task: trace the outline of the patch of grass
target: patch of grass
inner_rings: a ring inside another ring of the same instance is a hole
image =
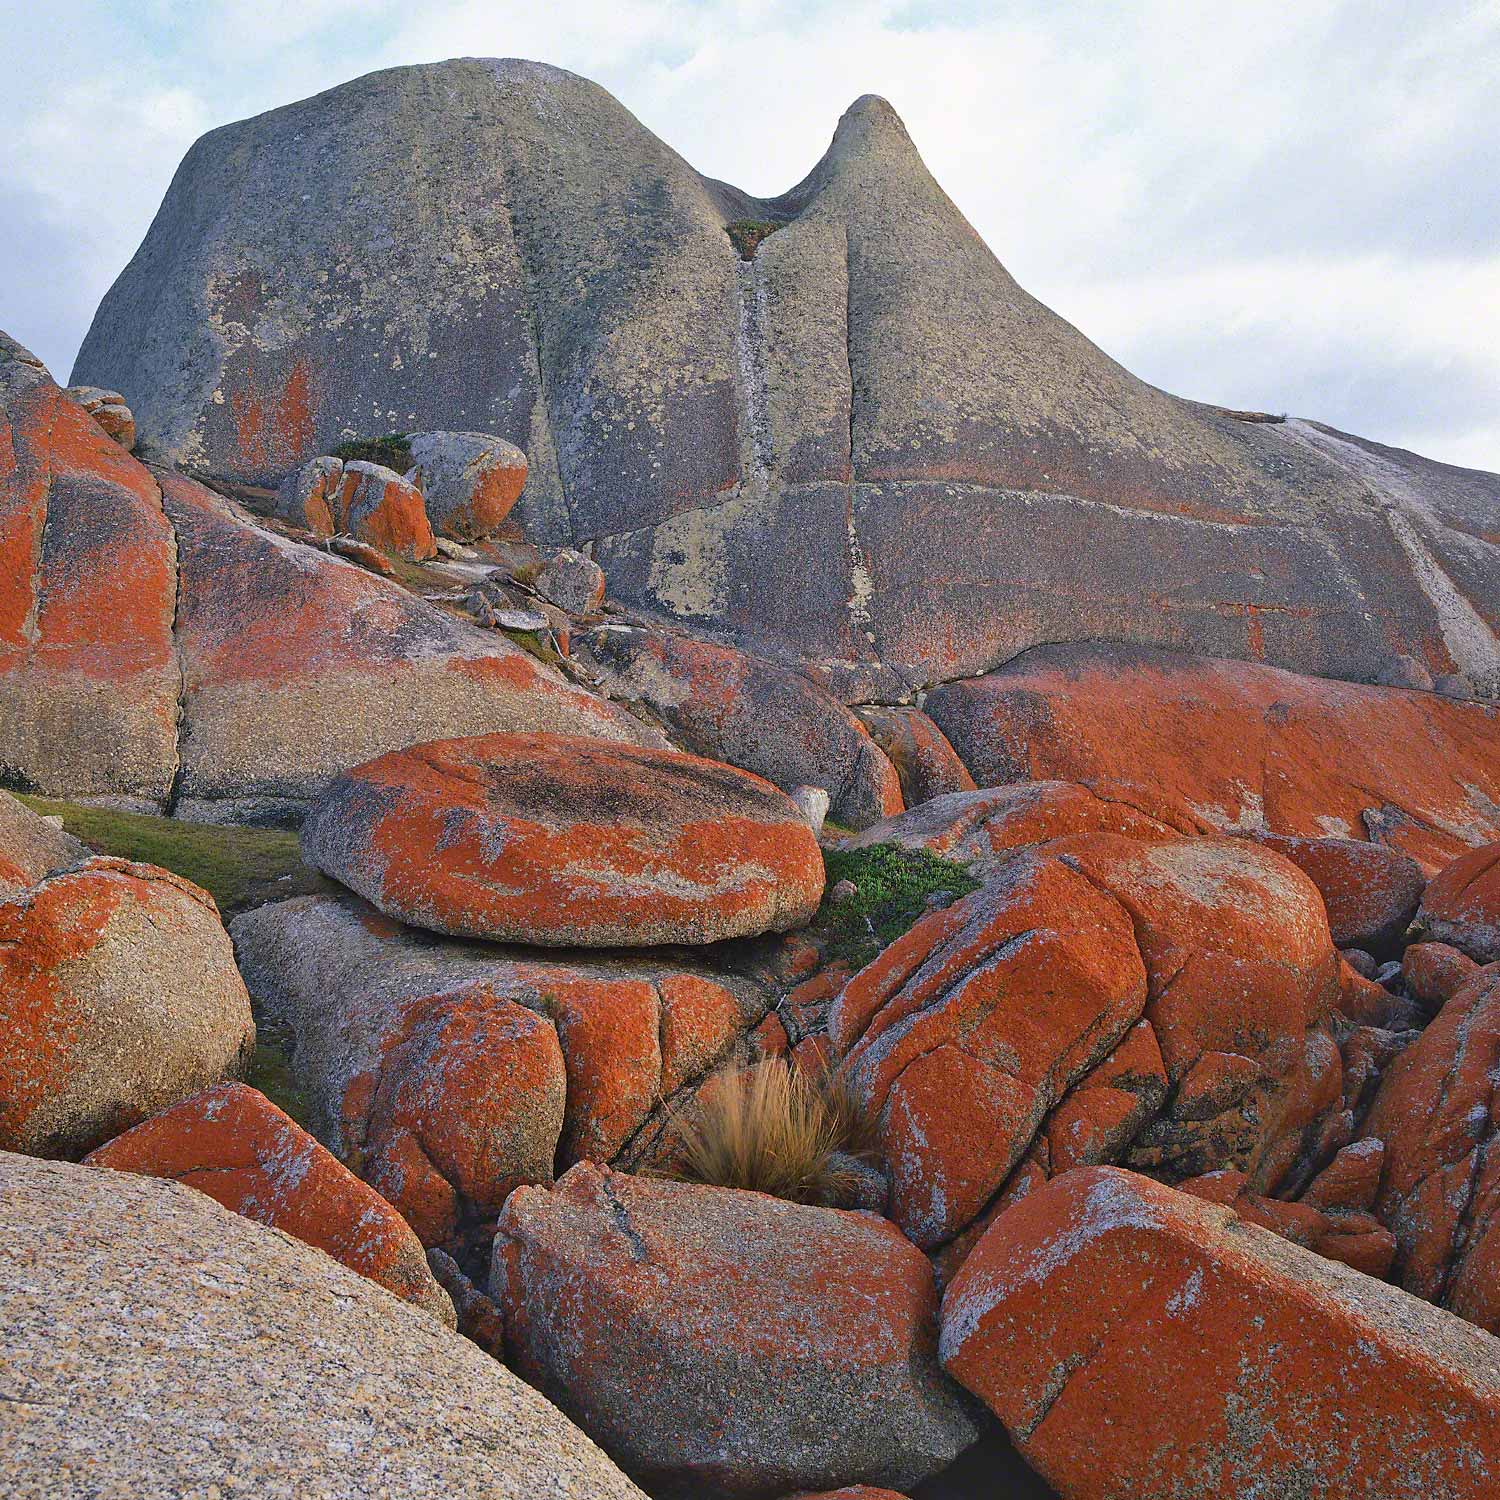
[[[404,475],[412,466],[412,453],[408,434],[393,433],[378,437],[355,439],[335,447],[329,455],[344,461],[358,460],[377,463]]]
[[[309,1128],[310,1111],[305,1095],[297,1083],[289,1061],[287,1048],[275,1038],[266,1039],[266,1026],[262,1021],[258,1026],[258,1040],[251,1060],[245,1070],[244,1082],[259,1091],[305,1129]]]
[[[833,1078],[811,1079],[779,1058],[766,1058],[751,1066],[731,1069],[706,1082],[693,1104],[673,1121],[676,1149],[674,1163],[663,1175],[708,1185],[755,1190],[794,1202],[830,1205],[851,1201],[859,1182],[857,1175],[837,1160],[838,1154],[863,1155],[873,1135],[847,1088]]]
[[[330,888],[326,879],[301,863],[296,833],[288,831],[191,823],[168,818],[27,795],[20,799],[39,814],[62,816],[65,830],[97,852],[166,868],[210,892],[224,917],[270,901]]]
[[[812,926],[826,942],[828,960],[843,960],[855,969],[862,968],[931,909],[928,898],[941,891],[957,899],[977,889],[980,883],[965,866],[924,850],[909,850],[895,844],[879,844],[866,848],[825,850],[826,895]],[[831,893],[842,880],[849,880],[856,888],[854,896],[836,902]]]
[[[783,226],[774,222],[764,221],[745,220],[733,222],[726,226],[726,232],[740,258],[745,261],[753,260],[760,243]]]

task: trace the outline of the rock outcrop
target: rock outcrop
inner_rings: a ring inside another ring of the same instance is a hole
[[[753,986],[680,962],[602,955],[547,955],[471,942],[442,941],[400,926],[352,897],[301,897],[244,914],[231,923],[239,959],[253,994],[293,1036],[295,1066],[308,1095],[313,1130],[332,1151],[397,1203],[428,1245],[462,1240],[476,1223],[492,1219],[515,1183],[550,1181],[554,1161],[609,1160],[647,1152],[667,1121],[666,1103],[730,1055],[772,1003]]]
[[[88,858],[0,900],[0,1125],[0,1150],[52,1157],[79,1155],[142,1119],[227,1076],[248,1056],[255,1034],[248,998],[212,897],[192,884],[156,867],[101,856]]]
[[[1500,960],[1500,841],[1471,850],[1440,870],[1423,894],[1419,915],[1423,940],[1442,943],[1455,947],[1478,963],[1487,964]]]
[[[712,942],[802,926],[816,910],[823,891],[823,866],[816,839],[791,800],[764,780],[726,765],[673,751],[651,750],[558,735],[491,735],[420,744],[384,756],[337,776],[301,825],[303,857],[392,916],[439,933],[542,945],[600,947]]]
[[[318,1249],[453,1327],[454,1308],[431,1274],[420,1242],[391,1204],[341,1166],[331,1154],[260,1093],[238,1082],[204,1091],[144,1121],[89,1153],[84,1164],[184,1182],[246,1218],[281,1230]]]
[[[789,792],[800,786],[816,786],[828,791],[832,818],[846,827],[859,828],[900,812],[904,804],[897,771],[861,723],[843,704],[798,671],[743,651],[688,635],[612,624],[587,633],[577,648],[613,698],[642,705],[667,727],[675,741],[692,752],[750,770]]]
[[[517,1369],[577,1419],[619,1463],[660,1497],[778,1497],[792,1490],[857,1480],[906,1487],[943,1469],[979,1432],[963,1398],[943,1377],[936,1364],[936,1297],[930,1265],[893,1227],[872,1215],[791,1204],[758,1193],[641,1179],[583,1163],[548,1190],[523,1188],[508,1200],[497,1229],[492,1284],[506,1315],[508,1350]]]
[[[1299,421],[1253,422],[1165,394],[1132,376],[1015,284],[932,178],[889,104],[866,96],[845,112],[824,159],[789,193],[763,200],[701,176],[595,84],[535,62],[468,59],[384,71],[206,135],[190,150],[140,250],[102,302],[73,377],[124,391],[145,442],[170,461],[264,484],[347,437],[459,425],[504,437],[532,459],[517,514],[532,537],[554,544],[592,543],[618,597],[864,675],[915,686],[987,670],[1042,642],[1111,639],[1240,658],[1356,680],[1454,678],[1473,692],[1500,689],[1495,513],[1500,481]],[[726,229],[747,219],[777,226],[742,260]]]
[[[1396,1279],[1409,1290],[1500,1335],[1500,1099],[1500,964],[1471,973],[1423,1032],[1391,1063],[1364,1123],[1364,1132],[1384,1142],[1384,1165],[1376,1211],[1397,1237]]]
[[[421,489],[432,531],[451,539],[468,540],[489,537],[500,529],[520,495],[527,476],[526,455],[512,443],[485,433],[436,431],[411,434],[408,440],[413,462],[412,477]]]
[[[1105,1168],[1070,1172],[1002,1215],[969,1258],[943,1299],[943,1365],[999,1415],[1030,1464],[1063,1495],[1098,1500],[1150,1495],[1212,1500],[1228,1495],[1317,1495],[1320,1500],[1378,1500],[1410,1493],[1474,1500],[1493,1494],[1500,1472],[1500,1341],[1392,1287],[1287,1243],[1230,1212],[1132,1174]]]
[[[503,637],[460,621],[394,584],[266,529],[236,505],[179,474],[148,470],[114,443],[25,350],[0,336],[0,781],[59,795],[113,800],[217,820],[293,820],[333,773],[395,746],[450,733],[544,728],[636,743],[660,743],[662,738],[627,713],[574,686]]]
[[[1040,647],[992,674],[946,685],[928,695],[926,707],[981,785],[1051,778],[1073,781],[1157,815],[1172,808],[1195,817],[1200,828],[1371,840],[1405,850],[1430,873],[1467,849],[1500,836],[1500,709],[1427,694],[1317,680],[1246,663],[1107,646]]]
[[[569,1421],[502,1366],[428,1316],[309,1246],[223,1209],[203,1193],[153,1178],[0,1154],[0,1357],[7,1374],[0,1424],[7,1490],[22,1496],[272,1494],[415,1500],[441,1494],[463,1500],[645,1500],[640,1491]]]
[[[1334,1022],[1351,994],[1363,1001],[1365,984],[1338,959],[1317,889],[1292,863],[1245,840],[1082,833],[1012,856],[978,892],[924,918],[844,987],[829,1016],[829,1034],[873,1120],[891,1176],[891,1216],[922,1247],[939,1246],[1031,1184],[1074,1166],[1119,1160],[1177,1181],[1224,1167],[1246,1169],[1257,1192],[1298,1185],[1316,1163],[1349,1140]]]

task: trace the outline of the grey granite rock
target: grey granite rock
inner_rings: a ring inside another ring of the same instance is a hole
[[[469,1342],[316,1249],[227,1211],[205,1195],[178,1184],[116,1171],[41,1162],[0,1152],[0,1365],[7,1371],[0,1406],[1,1487],[10,1500],[80,1500],[103,1496],[148,1500],[249,1493],[261,1500],[356,1500],[444,1495],[492,1500],[642,1500],[641,1492],[554,1407]]]
[[[823,160],[788,194],[762,200],[701,176],[593,83],[537,63],[468,59],[384,71],[206,136],[189,153],[141,249],[101,304],[74,377],[123,389],[149,442],[172,459],[263,483],[347,435],[463,425],[515,442],[532,460],[516,518],[542,544],[593,544],[616,598],[797,654],[837,676],[891,670],[911,688],[984,671],[1039,643],[1105,639],[1256,660],[1321,675],[1373,681],[1404,656],[1406,680],[1455,678],[1480,697],[1500,693],[1500,580],[1494,524],[1500,481],[1299,421],[1253,421],[1171,396],[1136,379],[1016,284],[932,178],[889,104],[867,96],[848,109]],[[779,226],[743,261],[725,229],[747,218]],[[317,234],[309,234],[305,202],[319,203]]]

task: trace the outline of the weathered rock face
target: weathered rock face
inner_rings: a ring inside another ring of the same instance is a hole
[[[156,804],[167,797],[177,765],[178,665],[173,652],[173,604],[176,585],[176,542],[152,477],[51,381],[38,360],[0,334],[0,779],[9,784]]]
[[[1324,899],[1334,944],[1341,949],[1356,948],[1382,959],[1401,952],[1407,930],[1421,903],[1425,882],[1421,868],[1411,856],[1382,844],[1350,839],[1296,837],[1261,833],[1256,840],[1291,860],[1315,883]]]
[[[1487,964],[1500,960],[1500,841],[1477,848],[1459,857],[1440,871],[1427,888],[1421,903],[1420,920],[1424,939],[1453,946],[1477,962]]]
[[[429,1271],[422,1247],[408,1225],[385,1199],[346,1170],[332,1155],[260,1093],[240,1083],[228,1083],[195,1095],[128,1130],[90,1153],[84,1164],[176,1180],[207,1194],[228,1209],[294,1236],[453,1326],[454,1308]]]
[[[1398,1243],[1397,1278],[1409,1291],[1441,1305],[1495,1333],[1500,1333],[1500,1117],[1495,1086],[1500,1074],[1500,966],[1490,965],[1466,978],[1421,1035],[1392,1062],[1364,1124],[1363,1131],[1385,1142],[1385,1162],[1377,1211],[1394,1232]]]
[[[927,1260],[890,1225],[872,1215],[790,1204],[762,1194],[635,1178],[583,1163],[550,1190],[522,1188],[505,1204],[496,1239],[492,1284],[506,1314],[508,1348],[517,1369],[567,1410],[628,1470],[660,1496],[776,1497],[795,1489],[854,1480],[907,1486],[942,1469],[978,1435],[973,1416],[936,1366],[936,1294]]]
[[[649,1148],[666,1121],[665,1104],[727,1057],[770,1007],[770,998],[742,981],[720,980],[689,964],[613,957],[543,956],[471,942],[441,941],[398,925],[352,897],[301,897],[244,914],[231,923],[239,959],[253,994],[294,1035],[295,1065],[308,1095],[313,1130],[331,1150],[395,1202],[429,1245],[462,1239],[473,1224],[493,1218],[511,1187],[521,1181],[550,1181],[554,1161],[630,1159]]]
[[[993,1202],[999,1207],[1037,1181],[1077,1165],[1119,1160],[1176,1180],[1228,1166],[1246,1170],[1256,1192],[1300,1185],[1318,1162],[1349,1139],[1333,1020],[1358,980],[1338,959],[1316,888],[1289,862],[1244,840],[1140,838],[1085,832],[1012,856],[980,891],[922,920],[844,987],[830,1014],[829,1032],[877,1126],[892,1185],[891,1215],[924,1248],[951,1241]]]
[[[1471,1500],[1493,1493],[1500,1474],[1500,1342],[1438,1309],[1236,1219],[1232,1212],[1128,1173],[1105,1168],[1070,1172],[998,1218],[944,1296],[941,1350],[945,1368],[996,1411],[1030,1464],[1063,1494],[1097,1500],[1168,1494],[1187,1500],[1217,1500],[1226,1495],[1317,1495],[1322,1500],[1372,1500],[1417,1493]]]
[[[8,900],[39,883],[48,875],[88,859],[91,851],[61,828],[39,816],[6,792],[0,791],[0,901]]]
[[[335,778],[302,825],[303,857],[389,914],[435,932],[536,944],[598,947],[707,942],[783,930],[806,923],[818,906],[824,883],[818,842],[790,799],[760,778],[699,757],[556,735],[493,735],[435,742],[393,752]]]
[[[26,352],[0,335],[0,781],[63,795],[172,807],[194,817],[294,818],[332,773],[391,747],[447,732],[544,728],[657,744],[661,737],[628,714],[575,687],[504,638],[461,622],[395,585],[261,528],[232,503],[177,474],[150,472],[111,441]],[[327,482],[285,502],[290,508],[337,504]]]
[[[859,709],[856,714],[897,770],[905,805],[912,807],[936,797],[975,790],[974,780],[943,734],[926,714],[914,708],[870,706]]]
[[[0,1028],[0,1149],[47,1157],[77,1155],[232,1072],[253,1047],[254,1029],[248,998],[213,901],[206,893],[162,869],[96,856],[0,902],[0,1001],[6,1021]]]
[[[847,111],[822,162],[790,193],[765,201],[700,176],[594,84],[537,63],[470,59],[386,71],[205,136],[188,155],[141,249],[101,304],[74,377],[122,389],[159,454],[263,483],[350,435],[462,425],[515,442],[533,461],[518,513],[532,536],[551,543],[595,542],[615,595],[817,657],[890,668],[914,685],[986,670],[1040,642],[1105,638],[1196,650],[1368,681],[1403,667],[1500,688],[1494,476],[1450,468],[1301,421],[1246,424],[1136,380],[1016,285],[930,176],[890,106],[867,96]],[[743,262],[724,230],[745,218],[781,225]],[[307,234],[305,204],[319,204],[319,234]]]
[[[1316,680],[1245,663],[1104,646],[1040,648],[989,676],[949,684],[929,694],[925,706],[982,785],[1060,777],[1159,815],[1165,806],[1183,809],[1205,826],[1320,837],[1365,838],[1404,850],[1430,871],[1473,846],[1500,837],[1500,709],[1411,692]]]
[[[675,740],[690,751],[748,769],[789,791],[800,785],[819,786],[829,793],[832,817],[844,826],[857,828],[902,811],[902,793],[897,771],[857,718],[842,704],[799,672],[736,649],[681,634],[611,625],[591,632],[579,644],[580,653],[600,674],[612,697],[643,704],[668,726]]]
[[[543,728],[635,742],[660,739],[631,716],[567,683],[506,638],[460,622],[383,579],[256,527],[231,503],[179,476],[162,474],[162,490],[179,539],[183,580],[176,635],[183,663],[184,727],[178,806],[190,816],[217,820],[295,817],[334,773],[390,748],[441,733]]]
[[[376,1493],[406,1500],[441,1494],[465,1500],[645,1500],[583,1433],[502,1366],[419,1311],[297,1240],[228,1212],[201,1192],[153,1178],[0,1155],[0,1304],[0,1357],[7,1372],[7,1399],[0,1417],[6,1485],[19,1495],[281,1493],[358,1500]]]

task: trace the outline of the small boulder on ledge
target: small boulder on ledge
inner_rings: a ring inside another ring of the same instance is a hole
[[[595,561],[575,549],[563,548],[538,572],[534,582],[535,590],[542,598],[575,617],[589,616],[598,609],[604,598],[606,582],[603,570]]]
[[[1500,960],[1500,841],[1470,850],[1442,869],[1426,887],[1417,921],[1423,941],[1448,944],[1482,965]]]
[[[483,433],[434,431],[414,434],[408,438],[414,469],[407,475],[423,493],[428,518],[435,534],[460,541],[485,539],[499,529],[519,498],[527,478],[527,459],[520,449],[500,437]]]
[[[134,447],[137,435],[134,415],[120,392],[85,385],[69,387],[64,391],[65,395],[88,412],[101,429],[128,451]]]
[[[558,735],[500,734],[432,742],[389,753],[334,778],[301,827],[304,858],[388,914],[433,932],[522,943],[598,947],[710,942],[789,929],[810,920],[822,896],[824,873],[818,842],[791,798],[757,776],[687,754]]]
[[[360,459],[344,463],[338,503],[343,522],[339,529],[390,554],[412,561],[428,560],[438,555],[421,491],[390,469]]]

